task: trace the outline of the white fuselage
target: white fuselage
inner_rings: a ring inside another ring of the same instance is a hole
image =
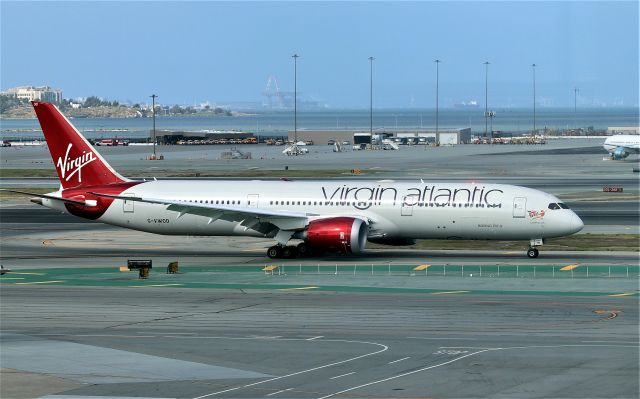
[[[572,210],[549,205],[561,203],[560,199],[541,191],[517,186],[493,184],[469,184],[438,182],[338,181],[147,181],[129,188],[120,195],[127,196],[170,199],[190,203],[223,205],[305,213],[310,221],[337,216],[357,217],[369,221],[369,238],[405,238],[409,239],[432,238],[492,239],[525,240],[569,235],[583,228],[583,223]],[[168,235],[224,236],[229,235],[267,237],[265,233],[253,229],[239,222],[233,222],[171,210],[165,205],[115,199],[104,213],[97,221],[143,231]],[[42,204],[63,211],[68,211],[62,202],[44,199]]]
[[[604,143],[603,146],[608,152],[612,153],[616,151],[616,149],[621,148],[630,153],[640,153],[640,135],[615,135],[607,138]]]

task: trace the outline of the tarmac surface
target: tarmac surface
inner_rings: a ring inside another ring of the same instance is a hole
[[[93,287],[35,284],[2,284],[2,397],[127,397],[202,398],[208,397],[267,398],[415,398],[419,397],[474,398],[478,397],[635,398],[638,393],[638,294],[614,294],[553,292],[539,295],[498,293],[494,294],[444,290],[422,293],[315,291],[311,289],[191,289],[148,286],[133,279],[127,287]],[[505,279],[493,282],[497,290]]]
[[[164,237],[83,221],[15,199],[0,202],[0,260],[13,271],[0,276],[0,397],[5,398],[214,398],[218,397],[267,398],[479,398],[637,398],[639,393],[639,252],[547,251],[542,247],[539,259],[527,259],[523,251],[371,250],[358,257],[331,256],[310,260],[279,260],[275,265],[264,256],[268,240],[226,237]],[[399,151],[332,153],[328,146],[314,146],[307,157],[287,157],[279,153],[283,147],[249,146],[253,160],[219,160],[222,147],[160,147],[167,160],[152,163],[142,160],[149,147],[99,148],[110,163],[126,175],[153,177],[156,171],[243,171],[255,169],[367,169],[361,178],[423,178],[458,181],[480,178],[484,181],[524,185],[560,196],[585,220],[585,232],[638,234],[638,198],[637,157],[621,161],[604,161],[599,140],[558,140],[542,146],[506,146],[404,147]],[[0,149],[4,168],[52,168],[46,147]],[[148,279],[139,280],[134,272],[118,271],[127,258],[152,258],[154,266]],[[0,179],[1,187],[58,187],[55,179]],[[180,262],[180,274],[166,274],[163,269],[171,260]],[[604,185],[624,186],[624,193],[602,193]]]
[[[264,255],[265,240],[221,237],[162,237],[94,223],[48,223],[3,223],[2,262],[14,269],[0,278],[1,350],[0,397],[13,398],[153,397],[158,398],[253,397],[310,398],[407,398],[430,397],[455,398],[498,397],[637,398],[639,363],[638,309],[639,256],[637,252],[595,252],[541,251],[540,258],[532,260],[517,251],[452,251],[372,250],[359,257],[332,256],[310,260],[280,260],[273,271],[262,270],[271,264]],[[131,258],[151,258],[155,265],[148,279],[139,280],[135,272],[118,271]],[[170,261],[180,261],[180,274],[165,274],[164,267]]]

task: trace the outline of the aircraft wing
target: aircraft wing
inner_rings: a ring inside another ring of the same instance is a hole
[[[97,196],[128,201],[165,205],[167,209],[178,212],[178,217],[189,214],[208,217],[210,223],[216,220],[224,220],[234,222],[239,222],[247,228],[254,228],[258,227],[259,232],[266,229],[264,225],[260,228],[261,224],[270,224],[281,230],[300,230],[306,228],[309,218],[318,214],[310,213],[275,210],[269,210],[247,207],[213,204],[191,202],[158,198],[113,195],[94,192],[89,193]]]

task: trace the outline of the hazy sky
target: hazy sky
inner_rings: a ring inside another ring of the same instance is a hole
[[[638,105],[639,85],[639,2],[600,1],[540,2],[503,1],[438,2],[37,2],[1,0],[1,89],[22,85],[48,85],[63,89],[64,98],[93,95],[124,101],[145,102],[155,92],[163,103],[260,101],[269,76],[275,76],[282,90],[293,91],[293,53],[298,53],[298,89],[303,97],[314,98],[333,107],[369,107],[369,56],[374,56],[374,105],[380,107],[435,106],[435,58],[440,59],[440,104],[447,107],[461,101],[476,100],[484,106],[485,72],[483,61],[489,60],[489,105],[494,106],[530,106],[532,101],[532,62],[540,65],[536,69],[538,103],[551,106],[573,106],[573,87],[579,87],[579,105]]]

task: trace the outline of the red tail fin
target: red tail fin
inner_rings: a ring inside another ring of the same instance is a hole
[[[125,182],[127,180],[118,174],[102,157],[53,104],[33,101],[32,103],[46,140],[63,189]]]

